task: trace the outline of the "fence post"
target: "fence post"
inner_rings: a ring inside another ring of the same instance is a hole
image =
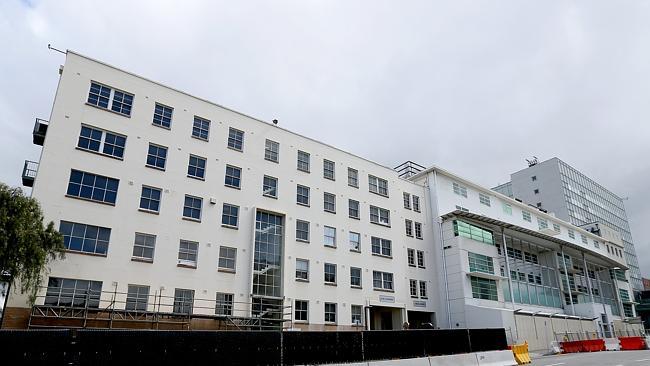
[[[361,331],[361,351],[362,361],[364,361],[366,360],[365,355],[365,346],[364,335],[365,331]]]
[[[468,342],[469,346],[470,353],[474,352],[473,351],[473,350],[470,334],[470,330],[468,329],[466,329]]]
[[[284,332],[280,331],[280,365],[284,365],[284,348],[283,344]]]

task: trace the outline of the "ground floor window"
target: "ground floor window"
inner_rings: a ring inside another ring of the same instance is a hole
[[[298,321],[302,321],[307,322],[308,320],[308,301],[302,300],[295,300],[295,320]]]
[[[336,323],[336,303],[327,303],[327,301],[324,305],[325,310],[324,314],[325,322],[328,323]]]
[[[48,283],[45,301],[45,305],[72,307],[81,307],[98,308],[101,294],[102,285],[102,281],[95,281],[50,277]]]
[[[498,301],[497,285],[495,280],[482,278],[478,277],[472,276],[470,277],[472,289],[472,294],[473,298],[483,299],[488,300]]]
[[[125,309],[128,310],[142,311],[146,311],[148,302],[149,290],[149,286],[137,285],[128,285],[128,290]]]
[[[194,290],[176,288],[175,291],[173,310],[174,313],[191,314],[193,308]]]
[[[233,314],[233,304],[234,294],[230,293],[219,293],[219,291],[216,295],[216,301],[215,314],[219,315],[223,315],[232,316]]]
[[[351,305],[351,324],[359,326],[363,325],[363,306],[359,305]]]

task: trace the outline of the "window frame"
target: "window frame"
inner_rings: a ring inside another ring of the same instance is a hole
[[[117,201],[117,196],[119,189],[119,184],[120,180],[115,178],[76,169],[71,169],[66,191],[66,197],[84,200],[108,205],[115,206]],[[103,190],[102,199],[94,198],[96,189],[99,192]],[[105,187],[97,186],[98,177],[105,181]],[[87,176],[92,176],[92,185],[88,184]],[[90,197],[86,197],[86,193],[90,188]],[[77,182],[77,175],[78,177],[79,182]],[[109,188],[109,183],[111,187]]]
[[[371,223],[387,227],[391,227],[390,220],[390,211],[391,210],[372,205],[369,206],[370,217],[370,221]],[[387,214],[383,216],[386,220],[386,222],[382,222],[382,217],[382,213]],[[375,214],[373,214],[373,210],[375,210],[378,212]],[[374,220],[373,217],[377,217]]]
[[[356,188],[359,188],[359,177],[358,170],[350,167],[348,167],[348,186]]]
[[[265,160],[275,163],[279,163],[280,147],[280,143],[273,140],[267,139],[265,139],[265,154],[264,156]]]
[[[218,270],[222,272],[236,273],[237,255],[237,247],[231,247],[220,245],[219,248],[218,266]],[[232,261],[232,268],[227,265]],[[224,249],[227,256],[224,256]],[[234,253],[232,257],[230,255]],[[224,265],[222,265],[222,261]]]
[[[60,220],[59,227],[59,231],[63,237],[63,245],[66,252],[87,255],[107,257],[110,243],[110,239],[112,231],[111,228],[71,221],[64,220]],[[92,245],[92,250],[83,250],[88,244]],[[72,248],[74,242],[74,248],[79,247],[79,249]]]
[[[355,252],[361,252],[361,234],[357,232],[352,231],[348,231],[348,235],[350,247],[350,251]],[[356,235],[358,240],[356,242],[356,248],[354,248],[353,244],[354,242],[352,236]]]
[[[358,267],[355,267],[351,266],[350,269],[350,286],[351,288],[360,289],[362,288],[362,268]],[[358,271],[358,276],[357,276],[352,272],[354,271]]]
[[[325,262],[324,265],[324,284],[329,285],[337,285],[337,265],[332,263],[329,263]],[[331,269],[333,268],[333,272],[331,271],[328,272],[328,266],[330,270]],[[334,280],[328,280],[328,276],[330,277],[329,278]]]
[[[338,247],[337,246],[337,231],[335,227],[324,225],[323,228],[323,242],[325,247],[334,248]],[[328,244],[330,238],[333,244]],[[334,234],[332,235],[328,235],[328,231]]]
[[[267,175],[263,175],[263,188],[262,192],[264,197],[272,198],[277,199],[278,197],[278,188],[279,182],[278,178]],[[271,184],[273,182],[274,186]]]
[[[205,181],[205,176],[207,169],[207,158],[197,155],[193,154],[189,154],[187,177],[199,180]],[[192,161],[193,157],[196,161],[198,165],[192,165]],[[191,169],[194,169],[195,174],[191,174]],[[199,166],[201,161],[203,161],[203,167]],[[202,175],[198,175],[198,172],[202,170]]]
[[[228,133],[227,144],[228,148],[239,152],[243,152],[244,146],[244,138],[245,132],[233,127],[229,127]]]
[[[296,258],[295,265],[295,280],[301,282],[309,282],[309,270],[310,264],[308,259],[298,258]],[[299,268],[298,266],[298,262],[306,264],[306,269]],[[303,279],[303,275],[304,273],[304,277]]]
[[[335,173],[336,168],[336,163],[333,161],[327,159],[323,159],[323,178],[334,181],[336,180]]]
[[[373,290],[378,291],[383,291],[394,292],[394,273],[373,270]],[[379,277],[379,286],[377,286],[378,277]]]
[[[191,268],[196,269],[198,265],[198,260],[199,242],[184,239],[180,239],[179,242],[178,252],[177,261],[178,259],[177,266],[180,267]],[[195,260],[190,259],[193,255]],[[180,258],[183,256],[185,258]],[[185,244],[185,247],[182,245]]]
[[[146,159],[145,162],[145,166],[151,168],[158,170],[165,171],[166,169],[166,164],[168,157],[169,150],[168,147],[151,142],[149,142]],[[156,147],[156,153],[154,156],[151,151],[152,147]],[[150,157],[154,159],[154,163],[152,165],[149,161]],[[164,151],[164,156],[160,156],[160,151]],[[158,163],[159,160],[163,162],[161,167]]]
[[[392,258],[392,242],[390,239],[386,239],[378,237],[372,236],[371,239],[371,251],[372,255],[385,257],[388,258]]]
[[[348,214],[349,218],[360,220],[360,202],[356,200],[350,199],[348,201]],[[356,204],[356,208],[352,208],[354,204]],[[354,215],[354,212],[356,212],[356,215]]]
[[[203,198],[201,197],[185,194],[184,197],[183,205],[182,218],[185,220],[200,222],[202,218]],[[192,205],[190,206],[187,205],[188,199],[192,199]],[[194,212],[198,210],[198,217],[194,217]],[[198,200],[199,204],[198,208],[194,205]],[[189,210],[190,216],[186,215],[186,210]]]
[[[325,212],[336,214],[336,195],[328,192],[323,192],[323,208]],[[328,202],[328,198],[332,198],[331,202]],[[328,208],[328,207],[332,207],[333,208]]]
[[[297,184],[296,187],[296,204],[307,207],[310,207],[310,187],[299,184]],[[305,196],[306,198],[306,204],[305,202],[301,202],[301,198],[303,201]],[[304,194],[306,191],[306,195]]]
[[[307,243],[311,242],[310,241],[310,222],[304,220],[296,219],[296,241]],[[299,224],[306,224],[307,230],[301,230]],[[302,233],[306,233],[306,239],[301,238],[298,234],[299,232]]]
[[[87,152],[120,160],[124,160],[124,154],[126,150],[127,135],[122,134],[105,129],[82,123],[77,141],[76,149]],[[113,151],[121,151],[121,154],[116,154],[107,152],[107,146],[111,146]],[[108,135],[112,135],[115,139],[114,143],[107,142]],[[92,136],[93,132],[98,132],[101,134],[98,140]],[[86,129],[90,130],[90,136],[83,136],[82,133]],[[82,139],[89,142],[87,147],[81,146],[82,143]],[[92,141],[93,142],[97,143],[97,150],[91,148]],[[124,140],[122,145],[116,143],[118,138]]]
[[[368,175],[369,187],[369,192],[385,197],[389,197],[389,189],[388,180],[370,174]],[[382,190],[385,190],[385,193],[382,193]],[[381,186],[383,182],[384,187]]]
[[[158,127],[169,130],[171,130],[173,118],[173,114],[174,108],[155,101],[154,111],[152,119],[152,125]],[[164,126],[165,118],[169,119],[169,126]],[[168,117],[165,114],[166,109],[170,110]],[[156,123],[156,117],[159,116],[160,123]],[[158,113],[157,109],[159,106],[161,109],[161,113]]]
[[[310,153],[301,150],[297,150],[297,170],[307,173],[310,173]],[[300,160],[302,156],[303,160]],[[304,165],[307,165],[305,169]],[[303,159],[306,158],[306,161]],[[302,163],[303,166],[301,166]]]
[[[194,114],[192,125],[191,137],[199,140],[209,142],[210,129],[211,125],[211,120],[195,115]],[[205,130],[205,137],[202,135]]]
[[[153,234],[144,233],[140,232],[136,232],[134,239],[131,260],[134,261],[153,263],[154,259],[157,236]],[[153,245],[151,246],[147,245],[147,239],[153,239]],[[151,249],[151,257],[144,256],[148,249]],[[136,249],[139,249],[143,255],[136,255]],[[138,238],[139,236],[144,239],[142,243],[138,243]]]
[[[239,219],[240,206],[224,202],[222,206],[222,213],[221,226],[234,229],[238,229]],[[235,216],[235,221],[236,221],[234,225],[230,223],[233,220],[228,220],[228,222],[224,222],[225,217],[231,218]],[[235,209],[236,213],[235,215],[231,214],[233,209]],[[230,208],[227,214],[226,212],[226,207]]]
[[[224,186],[236,189],[240,189],[241,191],[242,175],[242,168],[233,165],[227,164],[226,163],[226,168],[224,178]],[[238,172],[236,171],[240,172],[238,177],[232,174],[232,172]],[[229,180],[234,183],[236,180],[238,183],[237,185],[228,183]],[[231,172],[231,174],[229,174],[229,173],[229,168]]]

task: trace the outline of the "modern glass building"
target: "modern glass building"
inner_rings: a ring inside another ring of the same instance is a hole
[[[499,185],[493,189],[507,196],[523,200],[525,202],[553,213],[559,218],[578,226],[586,226],[599,223],[604,225],[619,233],[624,246],[624,254],[630,269],[631,282],[635,290],[642,290],[643,286],[634,244],[625,209],[623,199],[584,174],[556,157],[511,174],[511,182]]]

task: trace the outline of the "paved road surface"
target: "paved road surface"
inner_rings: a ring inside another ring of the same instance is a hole
[[[548,356],[543,356],[533,360],[531,366],[621,366],[650,366],[650,349],[643,351],[618,351],[571,354]]]

